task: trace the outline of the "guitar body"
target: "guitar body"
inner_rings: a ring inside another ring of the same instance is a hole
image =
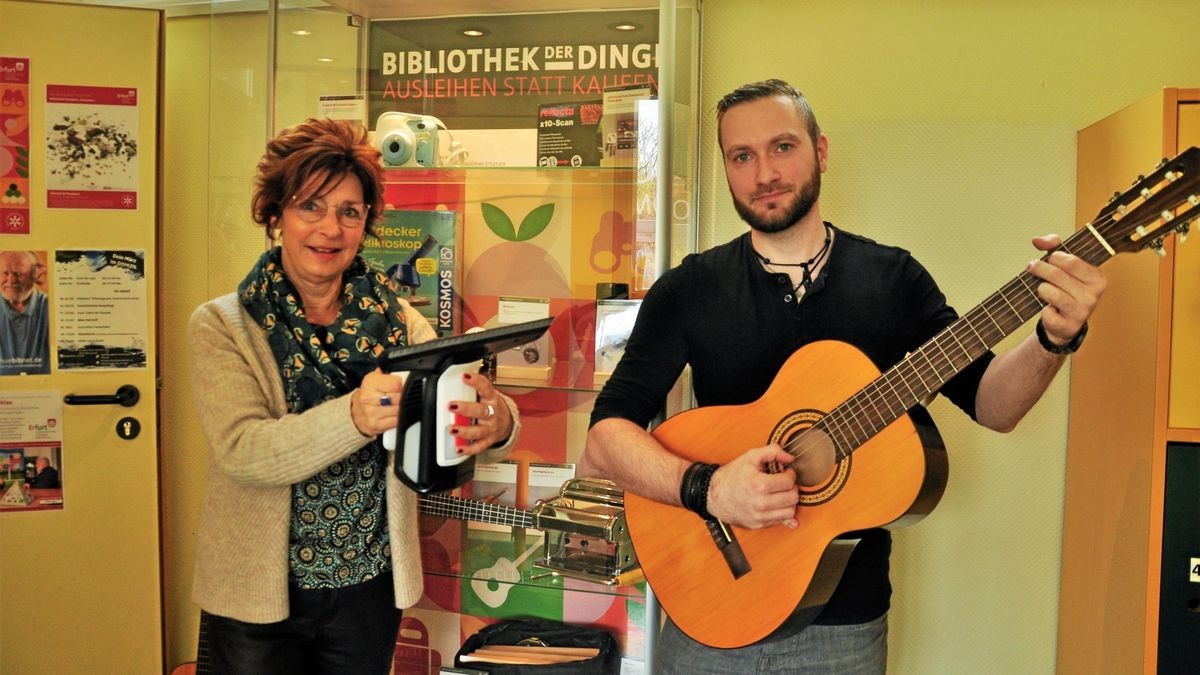
[[[736,580],[703,520],[693,512],[625,492],[625,510],[632,541],[649,584],[672,620],[693,639],[714,647],[730,648],[755,643],[779,630],[799,630],[814,619],[837,583],[853,543],[837,537],[851,531],[914,522],[934,508],[945,486],[947,464],[944,449],[934,429],[919,428],[903,413],[839,463],[828,477],[812,487],[802,485],[797,530],[779,526],[755,530],[731,527],[751,570]],[[688,460],[726,464],[751,448],[789,441],[881,374],[864,354],[848,344],[826,340],[805,346],[791,356],[760,400],[745,405],[700,407],[672,417],[654,430],[653,436],[673,453]]]

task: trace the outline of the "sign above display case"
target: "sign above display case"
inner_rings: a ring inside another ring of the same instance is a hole
[[[369,29],[368,119],[376,119],[382,112],[397,111],[435,115],[451,129],[536,129],[539,106],[600,99],[606,89],[642,84],[657,92],[658,52],[658,14],[656,10],[622,10],[612,11],[553,13],[372,21]]]

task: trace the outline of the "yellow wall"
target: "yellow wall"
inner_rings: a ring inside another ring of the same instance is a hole
[[[162,420],[163,567],[167,661],[169,666],[195,659],[199,610],[191,601],[193,559],[207,463],[206,446],[193,409],[186,329],[191,310],[207,299],[233,290],[263,246],[263,232],[249,220],[249,194],[253,169],[265,142],[266,22],[264,16],[232,14],[211,20],[207,17],[174,18],[167,21],[166,50],[167,71],[165,117],[166,134],[163,185],[162,266],[163,281],[161,337],[163,367]]]
[[[1078,129],[1165,86],[1194,86],[1200,82],[1200,63],[1168,47],[1187,42],[1179,18],[1195,14],[1195,0],[1163,0],[1152,5],[1066,0],[1049,3],[786,1],[706,0],[703,6],[700,225],[703,249],[745,231],[730,205],[716,146],[712,110],[719,97],[740,83],[770,77],[784,77],[807,93],[830,140],[830,169],[824,180],[823,216],[844,227],[910,249],[932,272],[953,304],[965,311],[1018,273],[1033,254],[1031,235],[1074,230],[1075,133]],[[893,561],[894,598],[889,659],[892,674],[1054,672],[1066,437],[1067,379],[1061,375],[1018,429],[1006,437],[980,429],[942,400],[933,409],[949,449],[952,475],[945,498],[929,519],[898,533]]]

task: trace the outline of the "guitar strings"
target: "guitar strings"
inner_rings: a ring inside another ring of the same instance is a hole
[[[925,397],[916,395],[919,388],[934,394],[949,378],[974,361],[986,350],[1026,323],[1046,304],[1035,292],[1041,280],[1023,271],[998,290],[954,322],[916,351],[910,354],[797,436],[781,446],[795,458],[794,463],[819,447],[818,440],[810,432],[817,428],[828,437],[839,461]],[[1062,250],[1097,264],[1111,256],[1089,230],[1079,230],[1054,250]],[[866,407],[873,393],[879,399],[885,384],[902,408],[894,411],[889,402],[886,416],[878,406]],[[952,372],[939,368],[931,354],[935,348]],[[1112,223],[1110,215],[1097,218],[1092,227],[1102,228]],[[908,390],[910,405],[897,389],[895,379]],[[963,343],[979,343],[979,353],[973,356]],[[946,351],[955,346],[963,358],[957,360]],[[846,417],[858,427],[857,433],[844,421],[839,420]],[[1012,314],[1017,322],[1011,325],[1005,314]],[[918,364],[917,357],[925,357],[925,366]],[[921,387],[914,388],[913,374]],[[872,411],[878,422],[870,420]],[[1008,329],[998,321],[997,317],[1004,321]],[[938,386],[930,386],[929,381],[935,382]]]

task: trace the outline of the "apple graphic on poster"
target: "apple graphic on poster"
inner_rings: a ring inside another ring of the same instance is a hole
[[[473,262],[464,279],[464,293],[467,298],[474,296],[507,296],[561,298],[570,298],[570,289],[562,269],[543,248],[529,242],[549,226],[555,211],[555,204],[549,203],[538,206],[523,217],[518,228],[509,214],[494,204],[483,201],[480,206],[485,223],[490,230],[503,241],[487,249]]]

